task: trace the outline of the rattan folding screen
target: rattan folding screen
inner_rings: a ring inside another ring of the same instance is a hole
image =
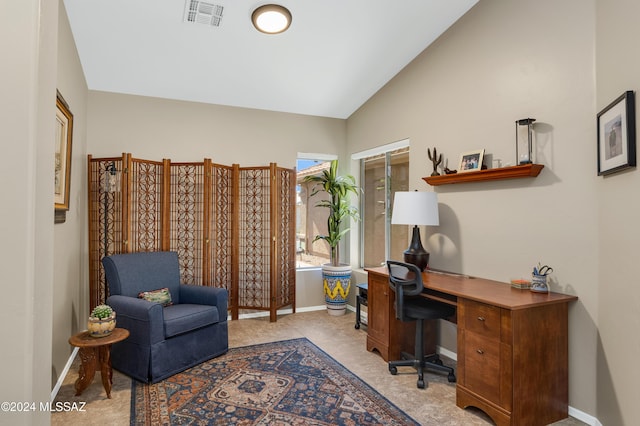
[[[118,253],[164,250],[178,251],[182,282],[226,288],[229,292],[229,307],[233,319],[237,319],[240,309],[269,311],[271,320],[275,322],[277,309],[288,306],[295,310],[295,170],[282,168],[273,163],[266,167],[245,167],[214,164],[208,159],[198,163],[173,163],[166,159],[160,162],[132,158],[131,154],[111,158],[88,158],[90,297],[91,308],[105,301],[107,294],[101,260],[103,256]]]

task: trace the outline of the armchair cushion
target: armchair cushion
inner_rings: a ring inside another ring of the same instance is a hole
[[[164,315],[164,327],[165,339],[200,328],[208,325],[217,323],[219,320],[218,309],[212,306],[189,304],[179,304],[165,307],[163,311]]]

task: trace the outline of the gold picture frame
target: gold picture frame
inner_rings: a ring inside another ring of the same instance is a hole
[[[58,90],[56,100],[56,118],[55,141],[55,172],[54,195],[54,207],[56,212],[69,210],[71,166],[72,139],[73,133],[73,115],[63,97]]]

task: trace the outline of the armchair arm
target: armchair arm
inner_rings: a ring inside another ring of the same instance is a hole
[[[164,329],[163,310],[162,305],[137,298],[119,295],[113,295],[108,298],[106,303],[111,306],[116,313],[116,320],[117,326],[129,330],[130,334],[128,340],[143,345],[150,345],[164,340]]]
[[[226,320],[228,307],[228,291],[223,288],[212,287],[197,285],[191,285],[181,284],[179,297],[180,303],[199,304],[217,306],[221,321]]]

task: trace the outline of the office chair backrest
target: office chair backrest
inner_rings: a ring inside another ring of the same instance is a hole
[[[423,290],[422,274],[419,268],[415,265],[396,261],[388,260],[387,265],[389,276],[389,286],[395,293],[395,304],[396,318],[403,321],[411,320],[404,314],[404,298],[416,296],[420,294]]]

